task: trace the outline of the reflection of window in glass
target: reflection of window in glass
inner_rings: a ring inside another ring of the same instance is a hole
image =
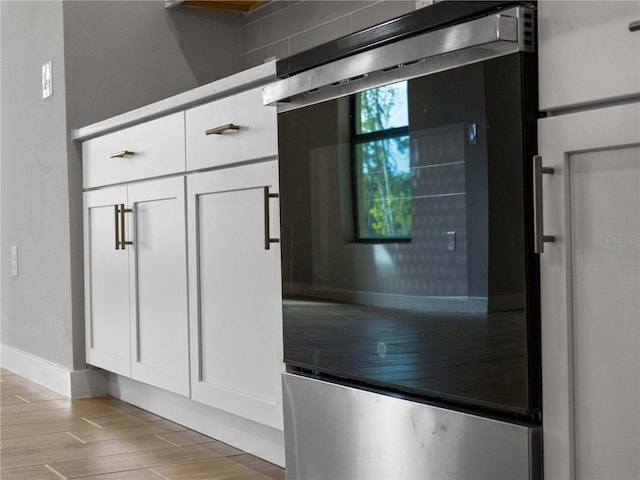
[[[353,123],[352,137],[355,171],[357,236],[358,240],[396,240],[409,239],[411,235],[411,223],[410,159],[408,126],[407,88],[406,81],[358,93],[353,96]]]

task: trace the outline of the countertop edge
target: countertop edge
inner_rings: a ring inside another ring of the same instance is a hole
[[[71,141],[84,141],[117,130],[180,111],[264,84],[276,79],[276,61],[274,60],[223,78],[210,83],[124,113],[80,128],[71,130]]]

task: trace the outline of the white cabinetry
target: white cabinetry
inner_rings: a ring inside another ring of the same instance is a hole
[[[277,162],[272,161],[189,176],[187,185],[188,197],[189,250],[192,377],[192,399],[282,430],[282,411],[280,377],[283,371],[280,278],[280,250],[278,244],[268,241],[279,237],[278,202],[274,196],[278,191]]]
[[[83,142],[83,182],[84,189],[177,173],[185,171],[184,133],[184,113],[180,112],[127,128]]]
[[[262,106],[262,88],[256,88],[191,109],[186,112],[187,169],[194,170],[233,164],[244,160],[273,157],[277,155],[277,135],[275,115],[275,108]]]
[[[275,61],[73,132],[74,139],[83,141],[86,362],[116,374],[109,377],[115,396],[280,465],[284,462],[281,378],[283,370],[280,260],[279,221],[276,109],[263,106],[260,86],[275,77]],[[217,134],[209,130],[231,125]]]
[[[540,110],[547,111],[598,102],[629,98],[640,95],[640,31],[631,31],[630,25],[640,20],[640,2],[636,0],[589,0],[583,1],[545,0],[538,3],[538,26],[540,78]]]
[[[186,275],[186,238],[184,178],[180,177],[84,192],[85,252],[85,289],[87,356],[88,363],[184,395],[189,395],[188,325]]]
[[[598,102],[640,97],[640,31],[632,31],[631,24],[640,21],[640,2],[623,0],[590,0],[582,1],[546,0],[538,3],[538,40],[540,48],[540,109],[546,111]]]
[[[544,453],[545,479],[621,479],[640,478],[640,104],[629,105],[543,119],[539,126],[539,148],[545,167],[554,168],[554,173],[544,177],[545,233],[557,236],[554,244],[548,244],[540,258],[542,312]]]
[[[108,189],[84,193],[84,200],[85,324],[87,362],[91,364],[125,376],[130,376],[131,368],[129,309],[129,268],[128,251],[115,250],[115,230],[119,228],[116,208],[121,203],[127,203],[127,187],[114,187]]]
[[[621,479],[640,478],[640,105],[640,32],[632,26],[640,19],[640,1],[591,1],[579,2],[539,1],[540,108],[554,116],[539,120],[539,150],[544,167],[553,168],[553,174],[543,175],[544,235],[555,235],[555,243],[546,244],[544,253],[540,256],[543,389],[543,434],[545,479]]]

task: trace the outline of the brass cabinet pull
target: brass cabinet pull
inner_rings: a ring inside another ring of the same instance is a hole
[[[265,185],[264,190],[264,230],[265,234],[264,241],[264,249],[269,251],[271,243],[279,243],[279,239],[270,237],[270,215],[269,200],[272,198],[279,198],[279,194],[275,193],[269,193],[269,187]]]
[[[110,154],[110,158],[112,159],[117,158],[122,158],[126,156],[133,156],[135,153],[131,151],[125,150],[122,151]]]
[[[126,245],[130,245],[134,242],[125,240],[126,236],[125,235],[125,213],[129,213],[132,212],[132,209],[127,209],[124,204],[120,204],[120,248],[124,250],[126,247]]]
[[[115,249],[118,250],[120,249],[119,230],[119,205],[115,204],[117,205],[114,205],[115,211],[114,218],[115,216]]]
[[[126,246],[133,244],[133,241],[125,241],[125,213],[129,213],[132,212],[132,209],[127,209],[124,204],[114,204],[115,230],[115,250],[121,250],[119,249],[125,250]]]
[[[230,130],[239,130],[240,128],[239,126],[235,125],[232,123],[215,128],[211,129],[205,131],[205,135],[220,134],[221,134],[225,131]]]

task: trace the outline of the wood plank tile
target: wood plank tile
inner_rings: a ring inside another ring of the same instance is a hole
[[[212,441],[212,442],[201,444],[201,445],[215,453],[216,457],[223,456],[231,456],[238,455],[246,453],[245,452],[225,443],[218,441]]]
[[[86,443],[143,435],[154,435],[158,434],[163,435],[174,432],[186,430],[183,426],[174,423],[167,420],[152,422],[140,422],[133,425],[123,426],[109,426],[101,428],[88,429],[80,431],[71,432]]]
[[[31,386],[13,385],[7,385],[7,383],[2,383],[2,395],[14,395],[18,394],[29,402],[47,400],[64,399],[66,397],[56,392],[51,391],[43,387],[30,385]]]
[[[214,439],[211,438],[194,431],[188,430],[183,430],[185,431],[162,433],[156,435],[156,436],[175,446],[183,446],[193,444],[212,442]]]
[[[147,469],[141,470],[134,470],[122,472],[112,473],[88,477],[80,477],[79,480],[166,480]]]
[[[52,463],[51,466],[68,479],[129,470],[135,470],[177,463],[194,462],[200,460],[219,457],[219,453],[207,448],[203,445],[190,445],[183,447],[171,447],[133,453],[128,453],[103,457],[97,457]]]
[[[2,449],[43,447],[50,446],[58,446],[81,445],[83,442],[70,435],[69,432],[60,432],[55,433],[9,438],[3,439],[1,445]]]
[[[98,480],[168,480],[158,469],[163,469],[181,479],[284,480],[284,470],[232,447],[109,396],[88,399],[70,400],[0,368],[0,395],[2,418],[0,453],[1,466],[0,477],[4,480],[59,480],[63,478],[79,478]]]
[[[49,422],[25,424],[3,425],[0,431],[0,439],[11,438],[59,432],[63,432],[98,428],[90,424],[80,418],[71,418],[67,419]]]
[[[120,411],[127,412],[142,412],[145,411],[133,405],[111,396],[104,396],[102,397],[94,397],[84,400],[91,401],[98,401],[103,404],[112,406]]]
[[[169,480],[213,480],[254,478],[263,480],[270,479],[284,479],[284,473],[281,468],[270,463],[247,454],[220,458],[184,464],[170,465],[150,469]]]
[[[43,465],[39,465],[37,466],[25,467],[21,468],[2,470],[1,475],[2,480],[61,480],[61,477],[52,471],[48,469]]]
[[[16,405],[21,405],[28,402],[18,396],[14,394],[5,394],[3,393],[0,397],[0,401],[4,410],[6,406]]]
[[[28,403],[23,401],[18,404],[8,405],[3,404],[2,413],[2,417],[13,415],[22,414],[41,412],[45,412],[49,410],[66,409],[70,409],[73,405],[71,399],[49,399],[41,401],[31,401]]]
[[[82,415],[88,420],[102,427],[121,426],[131,425],[135,423],[152,422],[165,420],[165,419],[152,413],[141,410],[139,411],[117,411],[101,415]]]
[[[2,469],[41,464],[51,464],[62,461],[99,457],[110,458],[115,455],[163,448],[167,448],[167,443],[154,436],[138,436],[87,444],[82,444],[78,442],[72,445],[6,448],[2,448]]]
[[[103,415],[122,413],[107,405],[99,405],[85,405],[77,407],[67,408],[59,408],[54,410],[17,414],[2,414],[1,419],[2,425],[10,425],[49,422],[76,418],[80,416],[88,418]]]

